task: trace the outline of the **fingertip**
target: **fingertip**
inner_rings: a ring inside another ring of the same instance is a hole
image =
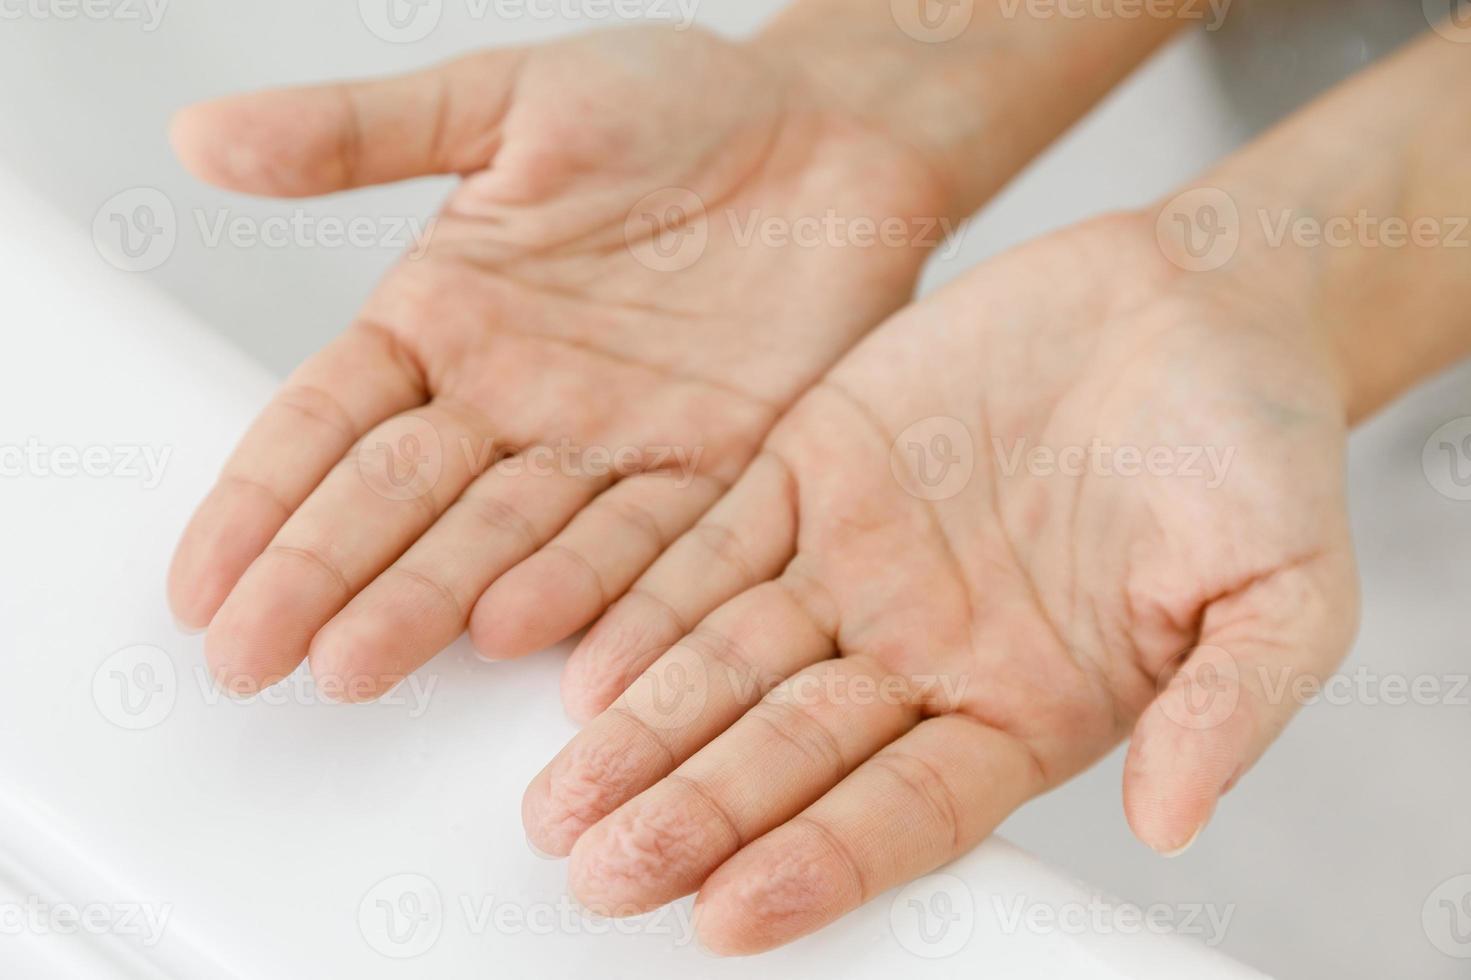
[[[823,923],[820,915],[803,922],[789,935],[779,939],[776,933],[782,931],[767,910],[775,909],[774,918],[785,918],[788,926],[794,925],[799,914],[783,915],[783,898],[778,880],[750,882],[741,876],[739,869],[744,862],[733,864],[735,871],[729,871],[731,864],[716,871],[701,888],[696,901],[693,924],[698,944],[706,952],[723,958],[751,956],[781,945],[817,928]],[[768,889],[773,891],[770,902],[761,901]]]
[[[338,139],[339,116],[321,105],[320,100],[300,97],[289,91],[237,95],[190,105],[177,111],[170,123],[169,138],[178,159],[192,175],[212,185],[239,192],[269,196],[295,197],[323,193],[340,188],[340,158],[335,147],[327,144]]]
[[[497,590],[498,582],[491,585],[481,596],[472,609],[468,629],[470,639],[477,656],[488,662],[499,662],[518,658],[534,651],[522,649],[522,645],[516,642],[517,632],[514,625],[517,608],[504,601],[504,593]]]
[[[211,566],[200,559],[199,550],[192,541],[195,532],[192,526],[185,533],[172,556],[166,578],[166,595],[171,616],[180,630],[192,634],[201,632],[207,627],[228,593],[228,586],[212,581]]]
[[[1230,739],[1222,739],[1220,731],[1184,729],[1172,720],[1166,707],[1157,702],[1142,717],[1132,738],[1124,769],[1124,811],[1131,830],[1140,841],[1163,857],[1177,857],[1196,841],[1212,815],[1235,770]]]
[[[522,798],[522,820],[528,841],[539,851],[559,859],[570,857],[578,841],[597,820],[588,808],[593,807],[601,813],[606,811],[596,807],[595,790],[574,776],[568,779],[567,760],[564,755],[559,755],[532,780]],[[562,776],[561,780],[554,780],[553,775],[560,769]]]
[[[218,685],[237,697],[251,696],[283,680],[299,667],[306,655],[310,634],[302,625],[303,618],[299,592],[275,589],[269,570],[262,570],[257,577],[245,576],[215,614],[205,634],[204,645],[205,659]]]
[[[596,853],[597,839],[594,828],[590,828],[576,842],[569,852],[567,878],[569,892],[575,901],[584,908],[601,916],[610,916],[613,905],[607,898],[607,884],[597,865]]]
[[[1128,824],[1138,840],[1163,858],[1180,857],[1196,843],[1209,820],[1215,803],[1207,804],[1205,816],[1197,815],[1201,807],[1197,801],[1172,799],[1156,796],[1141,798],[1126,801],[1125,813]]]
[[[365,664],[391,662],[380,646],[384,637],[391,635],[386,631],[348,616],[344,613],[334,618],[315,635],[309,647],[307,659],[314,685],[324,700],[332,703],[351,704],[369,703],[382,699],[405,678],[402,674],[392,672],[374,673],[363,668]]]
[[[258,189],[261,168],[250,133],[242,127],[237,97],[189,105],[177,111],[170,122],[169,140],[177,158],[189,173],[206,183],[227,189],[249,191]],[[230,136],[231,126],[237,127],[235,137]]]
[[[221,621],[224,617],[217,616],[205,632],[204,647],[206,666],[217,688],[232,698],[243,699],[255,696],[285,676],[270,673],[253,663],[239,656],[238,647],[229,624]]]
[[[560,684],[560,692],[565,713],[578,727],[585,727],[608,707],[616,697],[606,698],[603,693],[591,688],[584,678],[584,672],[578,668],[574,660],[570,659],[563,669]]]
[[[218,598],[208,595],[208,590],[202,588],[199,574],[186,565],[187,558],[176,552],[167,575],[166,589],[167,603],[172,618],[178,630],[188,635],[204,633],[224,597],[222,593]]]
[[[546,563],[534,555],[490,585],[477,602],[471,616],[472,640],[483,658],[490,660],[515,659],[545,650],[568,638],[586,623],[581,596],[574,593],[564,580],[547,574]]]
[[[534,853],[546,859],[559,859],[568,857],[571,852],[573,841],[554,832],[548,819],[550,808],[550,781],[547,773],[544,769],[530,784],[523,795],[521,809],[523,827],[528,844]]]
[[[1204,825],[1200,825],[1195,830],[1185,842],[1177,847],[1159,851],[1160,855],[1166,858],[1172,859],[1180,856],[1192,847],[1204,829]]]
[[[221,493],[217,487],[202,503],[182,535],[172,557],[167,575],[167,597],[172,616],[181,627],[194,632],[204,631],[217,616],[250,564],[265,549],[275,531],[275,525],[261,518],[257,511],[238,498]]]
[[[744,942],[721,922],[717,914],[712,914],[706,910],[706,903],[703,898],[696,903],[693,915],[693,927],[695,943],[702,952],[715,957],[728,958],[752,955],[760,950],[751,947],[748,942]]]

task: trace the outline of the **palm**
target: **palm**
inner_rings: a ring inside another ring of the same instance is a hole
[[[872,895],[876,883],[924,871],[974,844],[1016,805],[1076,773],[1117,743],[1153,701],[1135,739],[1129,814],[1142,834],[1167,848],[1182,844],[1274,725],[1254,708],[1261,668],[1317,673],[1329,668],[1351,629],[1352,575],[1341,497],[1342,420],[1310,347],[1296,341],[1283,311],[1247,310],[1168,275],[1130,220],[1108,220],[1031,245],[894,319],[841,362],[772,432],[762,457],[716,512],[793,515],[737,534],[746,591],[690,588],[658,598],[699,627],[659,659],[540,776],[527,795],[528,830],[543,848],[573,854],[573,887],[593,906],[640,910],[701,886],[708,938],[721,948],[751,951],[791,938]],[[606,703],[657,647],[661,626],[638,624],[651,604],[624,602],[596,627],[571,665],[569,701],[584,714]],[[700,666],[693,704],[656,697]],[[857,677],[896,683],[894,697],[860,696]],[[1137,448],[1141,473],[1098,453]],[[1157,689],[1194,649],[1182,678],[1156,701]],[[1056,269],[1090,270],[1057,283]],[[1078,463],[1067,447],[1094,447]],[[755,788],[783,771],[776,790]],[[674,763],[673,777],[644,789]]]
[[[532,652],[579,629],[615,597],[736,478],[782,410],[864,332],[907,299],[935,229],[916,220],[904,245],[846,248],[774,243],[759,232],[835,213],[854,219],[933,213],[933,189],[912,155],[832,110],[798,77],[710,37],[639,31],[590,37],[506,57],[492,53],[451,66],[457,80],[433,91],[437,117],[418,154],[434,168],[465,175],[426,240],[386,277],[347,336],[300,370],[242,446],[181,546],[172,578],[174,606],[186,623],[212,622],[207,648],[218,673],[247,687],[288,673],[311,650],[313,669],[355,699],[379,694],[470,626],[478,647],[497,657]],[[321,190],[307,150],[257,175],[221,174],[209,160],[192,159],[195,168],[222,182],[289,193]],[[403,175],[393,147],[358,136],[346,143],[359,156],[315,167],[351,184]],[[358,466],[328,473],[354,443]],[[306,448],[280,452],[285,431]]]
[[[1342,494],[1343,420],[1332,389],[1305,381],[1319,375],[1306,350],[1252,320],[1262,314],[1194,293],[1189,283],[1140,284],[1137,270],[1105,266],[1072,281],[1038,310],[1042,270],[1074,265],[1084,249],[1148,269],[1106,225],[1032,247],[975,281],[903,315],[844,362],[773,434],[769,448],[789,463],[804,501],[794,570],[822,584],[841,610],[840,652],[874,657],[895,673],[951,677],[956,700],[933,710],[967,712],[1033,744],[1052,783],[1079,770],[1117,742],[1156,694],[1159,681],[1198,642],[1208,610],[1253,589],[1274,594],[1266,609],[1284,622],[1300,614],[1305,583],[1334,581],[1351,562]],[[952,327],[975,315],[981,296],[988,300],[977,331]],[[975,365],[962,377],[935,377],[940,364]],[[895,371],[909,349],[914,370]],[[838,431],[852,441],[832,446]]]

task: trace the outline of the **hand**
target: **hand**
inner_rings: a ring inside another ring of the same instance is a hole
[[[546,852],[571,855],[571,889],[588,908],[618,915],[648,910],[698,889],[696,920],[704,943],[720,953],[751,953],[784,943],[975,846],[1017,806],[1083,770],[1133,730],[1125,778],[1125,811],[1140,838],[1163,853],[1187,846],[1224,794],[1287,722],[1297,679],[1328,674],[1345,653],[1355,627],[1357,592],[1343,496],[1345,408],[1329,346],[1286,290],[1182,273],[1161,257],[1151,217],[1105,218],[1020,248],[891,320],[839,363],[777,426],[749,470],[707,518],[727,542],[705,575],[669,575],[709,560],[702,539],[681,539],[646,575],[648,599],[617,603],[590,633],[568,671],[568,701],[597,716],[529,787],[523,809],[530,841]]]
[[[195,174],[228,188],[267,195],[310,195],[435,173],[463,176],[426,243],[389,273],[346,334],[298,369],[244,438],[184,535],[170,574],[170,604],[185,627],[210,627],[205,649],[217,677],[242,694],[277,680],[309,656],[325,692],[355,701],[378,696],[469,627],[478,649],[494,657],[532,653],[578,630],[625,590],[667,544],[691,526],[742,470],[779,414],[861,335],[906,301],[946,206],[928,165],[910,148],[836,106],[787,61],[701,34],[645,29],[600,34],[532,49],[489,51],[405,78],[243,96],[185,110],[174,129],[178,154]],[[743,240],[756,222],[818,220],[831,213],[849,219],[901,219],[911,237],[871,247],[781,247]],[[721,538],[695,533],[718,555]]]

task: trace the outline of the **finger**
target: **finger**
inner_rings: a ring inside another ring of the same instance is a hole
[[[597,622],[570,657],[562,679],[563,703],[575,720],[586,721],[603,711],[653,662],[718,606],[756,584],[774,578],[794,556],[796,529],[794,489],[787,468],[775,455],[759,455],[731,490],[700,523],[679,538]]]
[[[806,669],[777,687],[730,728],[659,783],[627,803],[585,832],[574,847],[569,874],[571,890],[585,907],[608,914],[640,914],[693,892],[719,865],[746,844],[799,813],[850,773],[854,767],[917,723],[921,713],[904,680],[867,659],[837,659]]]
[[[1303,681],[1317,682],[1331,673],[1346,654],[1356,628],[1357,582],[1347,552],[1283,571],[1209,607],[1202,624],[1201,641],[1136,724],[1125,765],[1124,804],[1129,823],[1140,840],[1161,854],[1175,856],[1191,846],[1213,814],[1218,801],[1250,768],[1287,724],[1300,702],[1293,693]]]
[[[438,400],[410,414],[397,416],[374,429],[336,466],[287,521],[258,558],[249,566],[212,621],[205,642],[205,654],[219,682],[244,695],[282,678],[300,664],[316,631],[409,546],[467,486],[479,456],[474,449],[488,440],[487,423],[450,403]]]
[[[1018,739],[962,715],[943,715],[923,722],[863,764],[837,786],[796,817],[742,849],[709,877],[696,900],[695,922],[704,946],[723,955],[741,955],[771,949],[818,929],[893,886],[930,871],[974,847],[1017,807],[1043,790],[1046,780],[1032,752]]]
[[[487,166],[499,145],[501,120],[507,110],[522,53],[512,49],[478,53],[421,71],[389,78],[289,88],[234,96],[187,107],[175,117],[170,138],[181,161],[198,178],[235,191],[282,197],[306,196],[427,175],[466,172]]]
[[[523,801],[523,819],[529,840],[540,852],[567,855],[583,831],[659,780],[725,729],[778,683],[805,667],[829,658],[835,650],[829,633],[813,619],[800,596],[781,583],[769,582],[749,591],[710,615],[695,631],[669,650],[608,709],[587,725],[530,784]]]
[[[477,601],[471,619],[471,638],[482,655],[499,659],[519,657],[545,649],[584,628],[621,596],[678,535],[689,529],[726,489],[712,477],[698,476],[687,482],[674,473],[645,473],[621,480],[581,511],[555,539],[495,581]]]
[[[208,625],[244,571],[335,464],[364,433],[388,417],[425,402],[425,381],[416,361],[386,329],[361,320],[296,370],[253,424],[225,466],[218,481],[193,516],[177,548],[169,571],[168,596],[174,616],[185,628],[200,629]]]
[[[380,697],[406,676],[444,649],[465,630],[473,602],[494,579],[542,546],[600,491],[604,478],[558,472],[528,472],[512,457],[476,479],[430,528],[315,635],[310,648],[311,669],[319,685],[341,692],[340,700],[365,701]]]

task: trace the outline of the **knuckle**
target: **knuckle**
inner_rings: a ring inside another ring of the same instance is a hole
[[[620,894],[627,888],[641,889],[651,882],[667,880],[671,874],[699,863],[702,855],[720,843],[712,836],[710,823],[699,819],[686,807],[655,803],[645,804],[635,802],[626,812],[618,815],[600,830],[596,848],[583,864],[579,877],[599,894]]]
[[[842,867],[842,860],[816,835],[807,839],[763,848],[759,856],[760,874],[744,873],[726,881],[722,887],[721,903],[745,923],[744,929],[753,935],[777,934],[787,931],[792,922],[813,919],[816,910],[831,909],[836,904],[835,898],[852,889],[851,874]],[[753,859],[747,869],[757,864]]]
[[[947,783],[934,767],[918,757],[902,751],[892,749],[875,755],[870,761],[874,766],[898,781],[911,798],[917,801],[925,814],[952,842],[952,851],[960,847],[962,833],[961,810],[957,799]]]
[[[305,542],[296,545],[274,544],[267,547],[265,554],[310,568],[324,575],[332,581],[337,591],[345,595],[351,595],[354,590],[346,574],[329,546],[310,542]]]
[[[666,546],[665,532],[659,522],[647,508],[638,504],[626,501],[619,503],[610,503],[611,512],[615,521],[623,527],[643,538],[648,545],[657,551],[662,551]]]
[[[356,438],[356,427],[350,415],[340,401],[324,389],[313,385],[299,382],[288,384],[277,393],[274,403],[275,407],[297,417],[332,429],[340,438],[349,443]]]
[[[833,772],[834,781],[839,780],[846,774],[849,767],[836,737],[819,719],[789,702],[773,700],[769,697],[759,703],[748,715],[755,720],[765,724],[778,739],[794,747],[804,760]]]
[[[548,822],[561,830],[579,833],[600,820],[637,789],[643,767],[641,754],[619,740],[611,737],[576,741],[565,763],[551,777]]]
[[[699,628],[677,644],[696,653],[704,663],[705,668],[715,677],[722,673],[729,689],[743,703],[755,702],[781,679],[768,676],[756,666],[756,662],[741,642],[726,634],[709,628]]]
[[[718,561],[734,570],[742,581],[754,581],[756,577],[746,556],[744,547],[739,537],[729,528],[710,522],[702,522],[689,531],[692,540],[706,550]]]
[[[513,536],[524,548],[533,549],[539,542],[534,527],[528,518],[512,505],[496,497],[485,495],[465,494],[459,502],[469,514],[490,530],[499,534]]]
[[[578,686],[588,690],[621,692],[631,684],[642,668],[664,653],[685,631],[672,607],[647,592],[631,591],[611,607],[589,632],[579,656],[568,668],[575,673]]]

